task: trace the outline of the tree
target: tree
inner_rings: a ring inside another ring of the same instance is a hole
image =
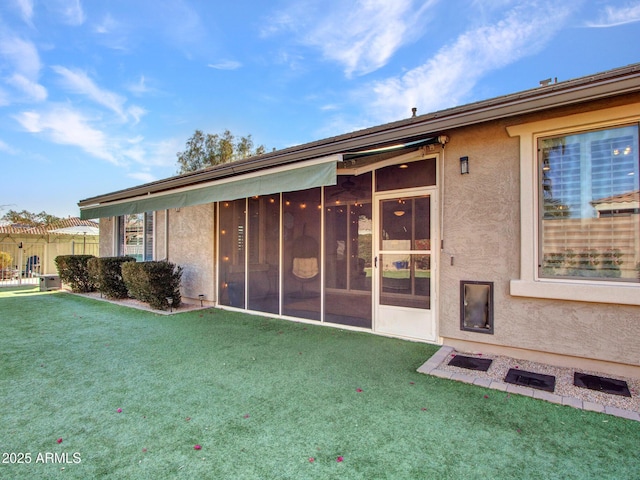
[[[1,219],[12,224],[20,224],[32,226],[43,226],[50,225],[62,219],[43,211],[37,214],[24,210],[19,212],[14,210],[10,210],[1,217]]]
[[[200,130],[196,130],[192,136],[187,140],[185,150],[177,153],[178,174],[182,174],[199,170],[212,166],[222,164],[256,155],[262,155],[265,151],[265,147],[261,145],[255,148],[251,135],[245,137],[241,137],[237,140],[229,130],[225,130],[222,135],[214,134],[205,134]]]

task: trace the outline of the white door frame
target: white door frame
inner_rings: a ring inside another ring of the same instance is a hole
[[[438,300],[437,295],[439,255],[440,249],[440,236],[439,232],[440,222],[438,191],[438,186],[430,186],[387,191],[373,194],[372,216],[374,220],[373,243],[374,266],[372,278],[373,297],[373,330],[377,333],[398,337],[437,343],[439,339],[438,324]],[[379,263],[382,250],[381,245],[381,212],[380,208],[381,200],[395,199],[400,197],[406,199],[422,196],[430,196],[430,233],[431,243],[429,251],[412,250],[414,252],[430,254],[430,309],[422,309],[396,306],[381,305],[380,298],[380,281]]]

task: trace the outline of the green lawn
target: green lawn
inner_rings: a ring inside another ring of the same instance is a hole
[[[625,479],[640,478],[640,423],[418,374],[415,370],[437,350],[436,346],[211,309],[166,316],[134,310],[63,293],[41,293],[33,289],[0,290],[0,399],[2,403],[0,478],[231,479],[331,479],[388,479],[606,478]],[[30,463],[12,464],[12,454],[30,453]]]

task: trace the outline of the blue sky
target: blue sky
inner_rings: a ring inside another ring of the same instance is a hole
[[[561,81],[640,62],[640,0],[520,0],[291,0],[214,2],[199,0],[2,0],[0,12],[0,209],[43,211],[60,216],[78,215],[78,200],[175,175],[177,154],[196,129],[215,134],[228,129],[238,136],[251,134],[256,144],[278,149],[409,117],[414,106],[420,114],[536,87],[541,79],[556,77]]]

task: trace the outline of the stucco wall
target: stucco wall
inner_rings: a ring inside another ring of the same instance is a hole
[[[116,224],[116,220],[111,217],[99,219],[100,234],[99,239],[99,257],[106,257],[115,256],[114,246],[115,242],[114,240]]]
[[[444,168],[443,221],[444,251],[441,258],[440,282],[440,335],[449,343],[462,340],[640,366],[640,307],[518,297],[510,295],[510,280],[519,278],[520,258],[520,200],[519,139],[509,137],[505,129],[509,122],[495,122],[450,132],[450,142],[446,147]],[[494,281],[494,335],[460,330],[460,280]],[[459,161],[460,156],[469,156],[470,174],[461,176]],[[527,121],[542,117],[528,116]],[[455,259],[451,266],[450,255]]]
[[[214,238],[214,203],[182,208],[178,210],[172,209],[168,211],[168,260],[182,267],[183,271],[181,292],[185,299],[197,299],[199,294],[204,294],[208,302],[215,301],[214,280]],[[163,228],[159,224],[158,229]]]
[[[166,219],[168,215],[167,210],[155,211],[154,224],[154,260],[166,260],[168,255],[166,238],[168,229],[167,228]]]

